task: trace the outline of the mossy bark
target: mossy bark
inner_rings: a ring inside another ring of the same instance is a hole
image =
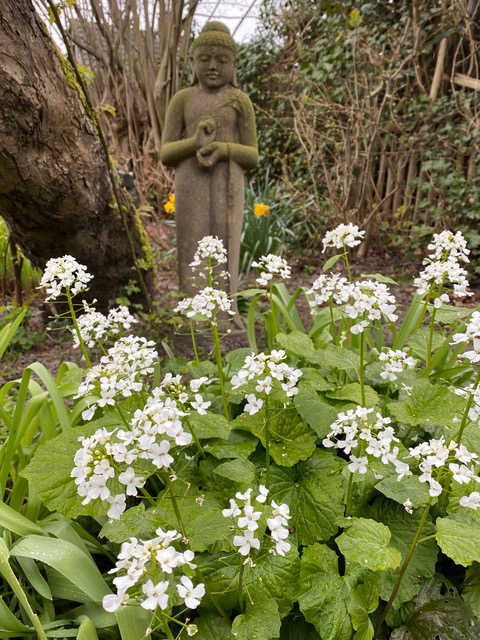
[[[6,221],[15,240],[27,257],[36,265],[43,266],[49,258],[70,253],[95,276],[90,293],[103,306],[110,300],[131,280],[135,280],[134,261],[120,214],[110,207],[112,192],[106,159],[90,118],[75,86],[68,82],[56,51],[30,0],[3,0],[0,4],[0,213]],[[122,191],[123,205],[126,209],[129,228],[134,241],[136,256],[145,264],[149,264],[144,238],[137,227],[134,208],[128,195]],[[147,284],[151,279],[150,270],[145,270]]]

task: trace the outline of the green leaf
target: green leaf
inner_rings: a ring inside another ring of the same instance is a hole
[[[27,312],[27,308],[25,308],[15,319],[12,323],[9,323],[3,327],[0,331],[0,358],[2,357],[19,326],[23,320]]]
[[[436,522],[437,531],[436,536],[437,541],[443,553],[449,557],[457,564],[468,566],[475,561],[480,562],[480,514],[475,511],[467,509],[462,509],[444,518],[438,518]]]
[[[422,327],[416,331],[414,335],[410,339],[408,345],[412,350],[412,355],[416,358],[420,359],[426,362],[428,358],[429,343],[430,337],[430,329],[426,327]],[[445,342],[446,338],[437,332],[433,332],[432,353],[437,349]]]
[[[388,284],[399,285],[396,281],[389,277],[383,275],[379,273],[367,274],[363,274],[363,272],[360,276],[360,278],[365,279],[371,279],[381,283]]]
[[[270,454],[274,461],[281,466],[291,467],[301,460],[306,460],[316,449],[316,435],[307,424],[303,422],[296,412],[291,410],[279,411],[272,407],[271,412],[276,414],[270,421],[269,431],[270,435]],[[254,415],[243,414],[233,422],[233,426],[249,431],[259,438],[265,447],[265,413],[263,409]]]
[[[324,264],[322,268],[323,271],[327,271],[329,269],[337,263],[337,261],[343,258],[343,254],[338,254],[329,258]]]
[[[108,520],[104,525],[99,534],[99,537],[105,537],[112,542],[119,544],[127,540],[131,537],[136,537],[142,539],[147,539],[152,537],[155,529],[159,527],[163,521],[162,516],[157,516],[154,509],[145,510],[145,505],[142,503],[126,510],[118,520]]]
[[[246,459],[235,459],[221,464],[215,468],[214,473],[221,476],[229,479],[235,482],[252,484],[255,474],[255,465]]]
[[[353,402],[363,406],[363,402],[361,392],[361,385],[357,382],[352,382],[354,383],[347,384],[340,387],[334,391],[330,391],[325,394],[328,398]],[[365,396],[365,402],[367,407],[372,407],[379,403],[379,399],[378,395],[374,389],[367,385],[364,386]]]
[[[197,626],[198,630],[194,637],[198,640],[234,640],[234,637],[231,632],[231,625],[225,619],[214,613],[204,613],[199,617],[195,618],[193,623]],[[180,635],[180,640],[186,640],[190,637],[184,629]]]
[[[316,369],[308,367],[301,368],[303,374],[298,386],[300,391],[304,388],[308,388],[317,391],[326,391],[334,389],[336,385],[331,382],[327,381],[323,375]]]
[[[435,318],[436,322],[452,325],[456,324],[461,320],[468,318],[473,313],[474,309],[442,304],[441,308],[437,309],[436,310]],[[430,303],[427,307],[428,312],[431,314],[434,308]]]
[[[336,544],[348,561],[358,563],[361,567],[373,570],[385,570],[389,568],[396,569],[401,563],[401,553],[396,549],[390,546],[391,533],[388,527],[371,519],[361,518],[340,518],[336,521],[346,529],[336,540]]]
[[[348,372],[354,371],[358,374],[360,370],[360,356],[350,350],[340,346],[328,345],[324,352],[325,361],[328,366],[333,367]]]
[[[480,571],[480,563],[473,563],[467,570],[465,576],[465,583],[466,585],[462,591],[462,597],[472,608],[475,611],[476,615],[480,617],[480,583],[479,579]]]
[[[423,424],[448,425],[456,415],[462,412],[465,406],[465,400],[448,389],[439,385],[433,385],[429,382],[425,380],[417,383],[411,392],[410,396],[406,401],[398,402],[392,402],[388,404],[388,410],[398,421],[413,426],[417,426]]]
[[[292,331],[290,334],[280,333],[276,335],[276,340],[282,348],[299,358],[309,358],[315,351],[314,343],[305,333],[298,331]]]
[[[43,534],[42,528],[38,525],[19,513],[14,509],[3,502],[0,502],[0,526],[20,536],[25,536],[31,534]]]
[[[313,543],[319,540],[327,540],[338,531],[335,519],[344,513],[344,481],[340,471],[345,462],[333,454],[317,449],[310,459],[300,464],[293,470],[282,468],[272,465],[270,487],[270,495],[277,503],[284,502],[289,505],[292,518],[290,522],[294,528],[300,544],[304,545]]]
[[[279,637],[281,622],[277,604],[274,599],[268,599],[252,604],[247,599],[247,605],[245,613],[237,616],[234,621],[232,627],[232,632],[237,640],[269,640]]]
[[[384,499],[380,499],[375,502],[375,513],[378,520],[389,527],[392,536],[390,544],[402,554],[402,561],[405,561],[421,520],[423,511],[419,510],[411,514],[407,513],[403,507]],[[424,582],[435,574],[435,566],[438,552],[438,548],[434,540],[430,540],[418,545],[408,567],[403,576],[394,605],[395,609],[399,608],[402,603],[408,602],[416,596]],[[391,594],[398,576],[396,571],[389,569],[380,575],[380,596],[387,601]],[[421,538],[426,537],[435,532],[431,520],[427,520],[422,531]]]
[[[318,543],[303,550],[300,566],[300,592],[298,597],[300,608],[307,620],[313,624],[323,640],[350,640],[352,629],[349,615],[346,606],[346,598],[350,591],[349,586],[343,578],[338,574],[338,557],[333,550],[324,545]]]
[[[225,440],[228,439],[231,429],[230,423],[228,421],[223,415],[206,412],[205,416],[197,413],[191,413],[188,418],[188,423],[194,428],[196,436],[200,439],[207,438],[220,438]]]
[[[69,542],[62,540],[34,535],[30,535],[22,539],[15,544],[10,551],[11,556],[30,558],[44,563],[52,567],[71,582],[86,595],[89,600],[98,601],[111,592],[108,587],[94,562],[76,546]]]
[[[304,617],[294,610],[291,614],[282,620],[282,624],[280,632],[280,640],[321,640],[313,625],[306,621]]]
[[[83,498],[77,494],[77,486],[70,475],[74,465],[74,456],[80,445],[78,440],[79,436],[87,437],[91,435],[99,428],[103,427],[110,430],[122,424],[116,416],[110,414],[100,419],[80,427],[63,432],[58,436],[49,440],[39,447],[27,467],[21,471],[20,475],[28,480],[35,489],[36,494],[51,511],[58,511],[64,515],[73,519],[81,515],[99,516],[106,514],[106,507],[101,501],[95,500],[86,505],[82,505]]]
[[[427,483],[420,483],[417,476],[407,476],[398,481],[396,474],[385,478],[376,484],[375,488],[387,497],[402,505],[409,499],[412,503],[413,507],[417,507],[426,505],[429,499],[429,488]]]
[[[294,403],[300,415],[313,429],[319,438],[323,438],[329,433],[331,424],[337,419],[338,413],[334,407],[322,401],[319,397],[316,391],[308,387],[302,385],[298,393],[294,398]]]
[[[231,458],[241,458],[246,459],[253,453],[259,441],[254,435],[248,432],[237,430],[232,430],[227,440],[219,439],[213,439],[204,444],[204,449],[209,453],[218,459]]]
[[[88,617],[84,616],[79,620],[80,624],[78,631],[77,640],[98,640],[98,637],[94,623]]]
[[[371,640],[374,635],[374,628],[368,614],[374,612],[378,606],[379,591],[377,583],[372,581],[357,586],[349,595],[346,602],[347,607],[353,626],[356,632],[352,640]]]
[[[12,613],[5,603],[2,597],[0,597],[0,637],[4,638],[11,637],[17,638],[19,637],[23,637],[23,634],[32,634],[35,632],[32,628],[25,625]]]

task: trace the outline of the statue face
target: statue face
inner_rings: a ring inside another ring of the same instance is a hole
[[[201,86],[212,90],[220,88],[231,82],[235,68],[235,57],[232,51],[225,47],[221,46],[211,46],[201,45],[195,49],[193,63],[195,74]]]

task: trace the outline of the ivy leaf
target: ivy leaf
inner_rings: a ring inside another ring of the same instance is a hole
[[[360,356],[349,350],[340,346],[328,345],[324,352],[325,360],[328,366],[333,367],[348,372],[355,371],[358,377],[360,369]]]
[[[188,422],[193,428],[198,439],[211,438],[220,438],[224,440],[228,439],[231,430],[231,426],[227,419],[223,415],[206,412],[203,416],[195,412],[190,414],[188,418]]]
[[[252,604],[247,601],[247,605],[245,613],[237,616],[234,621],[232,627],[232,632],[237,640],[269,640],[279,637],[281,622],[277,604],[274,599],[267,599],[257,603]]]
[[[221,476],[229,479],[235,482],[252,484],[255,474],[255,465],[246,459],[235,459],[221,464],[215,468],[214,473]]]
[[[255,449],[258,443],[258,439],[248,432],[236,430],[232,430],[227,440],[219,439],[213,439],[204,444],[204,449],[209,453],[218,459],[231,458],[248,458]]]
[[[448,424],[457,414],[462,412],[465,406],[465,400],[452,392],[445,387],[438,385],[432,385],[430,382],[426,381],[419,381],[413,389],[410,396],[406,401],[398,402],[392,402],[388,404],[389,412],[400,422],[413,426],[417,426],[421,424]]]
[[[427,483],[420,483],[417,476],[407,476],[398,481],[395,474],[381,480],[374,487],[387,497],[402,505],[409,499],[412,503],[413,507],[417,507],[426,505],[429,499],[429,489]]]
[[[319,438],[323,438],[329,433],[331,424],[337,419],[338,413],[334,407],[322,401],[319,397],[316,391],[306,386],[302,386],[297,394],[294,398],[294,403],[300,415],[313,429]]]
[[[328,398],[353,402],[362,406],[363,402],[361,392],[361,386],[357,381],[349,384],[344,385],[333,391],[328,392],[325,394]],[[374,389],[367,385],[364,385],[366,407],[372,407],[379,403],[379,396]]]
[[[401,553],[396,549],[390,546],[391,533],[388,527],[371,519],[361,518],[338,518],[337,523],[345,527],[345,531],[336,539],[337,546],[348,561],[357,563],[361,566],[373,570],[385,570],[389,568],[396,569],[401,563]]]
[[[418,528],[423,513],[419,510],[409,515],[402,506],[381,498],[374,503],[376,517],[379,521],[388,526],[392,535],[390,544],[401,552],[403,562],[406,558]],[[429,540],[417,546],[416,550],[404,575],[394,604],[396,610],[403,603],[408,602],[416,596],[425,580],[435,575],[435,566],[438,552],[438,548],[434,540]],[[380,575],[380,596],[387,601],[391,594],[398,576],[396,571],[389,569]],[[422,537],[430,535],[436,531],[429,519],[425,524],[422,533]]]
[[[231,632],[231,625],[225,619],[214,613],[205,613],[194,619],[194,623],[197,627],[198,631],[195,635],[196,640],[234,640],[234,637]],[[185,629],[183,629],[180,635],[180,640],[187,640],[189,637]]]
[[[70,518],[74,519],[81,515],[100,516],[106,513],[108,506],[98,500],[93,500],[86,505],[82,505],[83,498],[77,494],[77,486],[70,474],[74,466],[74,457],[76,452],[81,446],[78,437],[90,437],[98,428],[105,428],[110,431],[124,423],[115,414],[108,414],[98,420],[66,431],[40,445],[30,462],[19,474],[28,480],[35,489],[36,494],[50,511],[57,511]]]
[[[345,463],[339,457],[318,448],[310,459],[300,464],[293,470],[271,466],[270,495],[277,503],[284,502],[289,505],[292,518],[290,522],[295,529],[298,537],[299,544],[306,545],[311,544],[319,540],[327,540],[338,531],[335,519],[344,513],[344,480],[340,472],[341,468]]]
[[[300,331],[293,331],[289,334],[281,333],[276,334],[276,340],[281,347],[295,356],[299,358],[309,358],[315,351],[314,343],[306,334]]]
[[[474,561],[480,562],[480,514],[475,511],[468,509],[462,509],[444,518],[438,518],[436,522],[437,531],[436,536],[437,541],[443,553],[449,557],[457,564],[465,566],[469,566]]]
[[[270,454],[274,461],[281,466],[291,467],[301,460],[306,460],[316,449],[316,435],[307,424],[303,422],[296,412],[287,410],[276,412],[276,416],[271,419],[269,428],[270,436]],[[248,430],[259,438],[265,447],[265,413],[263,409],[254,415],[243,414],[234,421],[233,425],[238,428]],[[272,408],[272,413],[276,410]]]
[[[300,608],[307,620],[313,624],[323,640],[350,640],[352,628],[345,601],[349,593],[349,586],[343,578],[338,574],[338,557],[335,552],[325,545],[317,543],[303,550],[300,566],[300,592],[298,598]]]
[[[371,640],[374,635],[374,628],[368,614],[374,612],[378,606],[379,593],[377,581],[369,581],[365,583],[357,586],[349,595],[346,601],[346,605],[354,628],[356,632],[352,640]]]

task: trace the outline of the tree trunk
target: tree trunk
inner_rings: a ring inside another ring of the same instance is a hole
[[[134,253],[142,261],[147,282],[151,279],[148,241],[126,192],[120,189],[126,212],[126,222],[135,248],[132,252],[120,213],[111,208],[112,190],[105,156],[91,120],[79,95],[72,70],[52,43],[30,0],[2,0],[0,4],[0,213],[5,219],[15,241],[34,264],[42,267],[49,258],[69,254],[88,267],[88,271],[95,276],[90,293],[103,306],[110,300],[131,280],[136,280]]]

